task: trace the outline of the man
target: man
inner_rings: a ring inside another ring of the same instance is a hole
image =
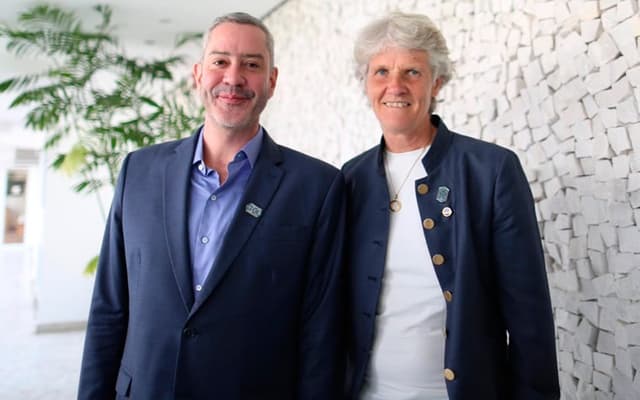
[[[340,289],[339,280],[344,223],[344,181],[336,168],[276,144],[259,124],[259,116],[276,87],[277,70],[273,65],[273,38],[261,21],[243,13],[233,13],[216,19],[206,36],[202,60],[193,67],[193,75],[206,110],[204,125],[190,138],[143,149],[129,154],[123,163],[103,241],[87,329],[78,397],[82,399],[247,399],[333,399],[342,391]]]
[[[517,157],[511,151],[452,132],[434,112],[436,95],[453,75],[444,36],[426,16],[395,13],[367,25],[356,41],[354,56],[372,108],[382,128],[382,143],[345,164],[343,170],[347,184],[347,255],[350,301],[348,394],[350,399],[379,400],[535,400],[559,398],[553,319],[543,257],[531,192]]]

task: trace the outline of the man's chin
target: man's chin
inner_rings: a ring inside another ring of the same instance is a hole
[[[252,127],[256,123],[252,121],[243,120],[223,119],[218,119],[217,124],[222,128],[227,130],[231,132],[238,132],[243,131]]]
[[[226,112],[219,112],[222,110],[213,110],[210,114],[210,119],[214,124],[223,129],[234,132],[241,132],[248,129],[250,130],[255,128],[258,124],[259,118],[259,113],[256,117],[255,112],[238,112],[234,113]],[[241,111],[240,109],[235,111]]]

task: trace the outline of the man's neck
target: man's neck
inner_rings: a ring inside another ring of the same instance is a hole
[[[258,124],[250,128],[239,130],[222,129],[205,122],[203,129],[203,159],[206,165],[217,172],[220,178],[220,184],[224,183],[228,176],[228,164],[233,160],[235,156],[258,132],[259,128]]]

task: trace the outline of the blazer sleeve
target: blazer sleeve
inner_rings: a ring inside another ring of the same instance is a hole
[[[542,246],[535,214],[533,200],[528,182],[516,155],[509,151],[504,158],[498,170],[494,195],[492,251],[496,270],[500,307],[508,332],[508,359],[510,370],[511,399],[525,400],[560,399],[555,344],[555,335],[552,311]]]
[[[78,399],[84,400],[113,399],[116,394],[115,387],[127,331],[128,313],[128,295],[127,274],[122,225],[122,205],[129,155],[124,161],[116,187],[105,230],[97,268],[87,327],[79,381]]]
[[[345,192],[343,175],[339,172],[334,179],[327,194],[315,224],[313,241],[309,255],[308,274],[302,309],[302,323],[300,337],[300,375],[298,393],[298,398],[307,400],[318,399],[337,399],[341,395],[344,376],[343,319],[342,313],[343,303],[343,278],[342,274],[345,207]]]

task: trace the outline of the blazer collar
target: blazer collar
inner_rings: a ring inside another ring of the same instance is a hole
[[[166,166],[162,191],[164,197],[163,202],[163,214],[165,223],[166,241],[171,265],[178,287],[179,291],[187,312],[191,309],[194,302],[192,282],[191,260],[189,248],[188,219],[188,213],[190,178],[193,155],[197,144],[198,134],[201,127],[194,131],[192,136],[178,143]]]
[[[265,129],[261,149],[250,177],[244,194],[238,206],[215,262],[189,315],[194,314],[214,291],[249,239],[260,219],[261,213],[268,212],[269,205],[278,187],[283,176],[283,171],[280,165],[282,161],[282,155],[279,146],[273,141]]]
[[[436,169],[451,144],[453,137],[453,133],[449,131],[445,124],[438,115],[432,114],[431,117],[431,122],[436,128],[436,134],[429,150],[422,160],[424,167],[428,174],[431,174],[432,170]],[[384,154],[385,144],[384,137],[382,137],[377,150],[376,160],[377,158],[377,169],[378,173],[384,176],[385,175],[384,162]]]

